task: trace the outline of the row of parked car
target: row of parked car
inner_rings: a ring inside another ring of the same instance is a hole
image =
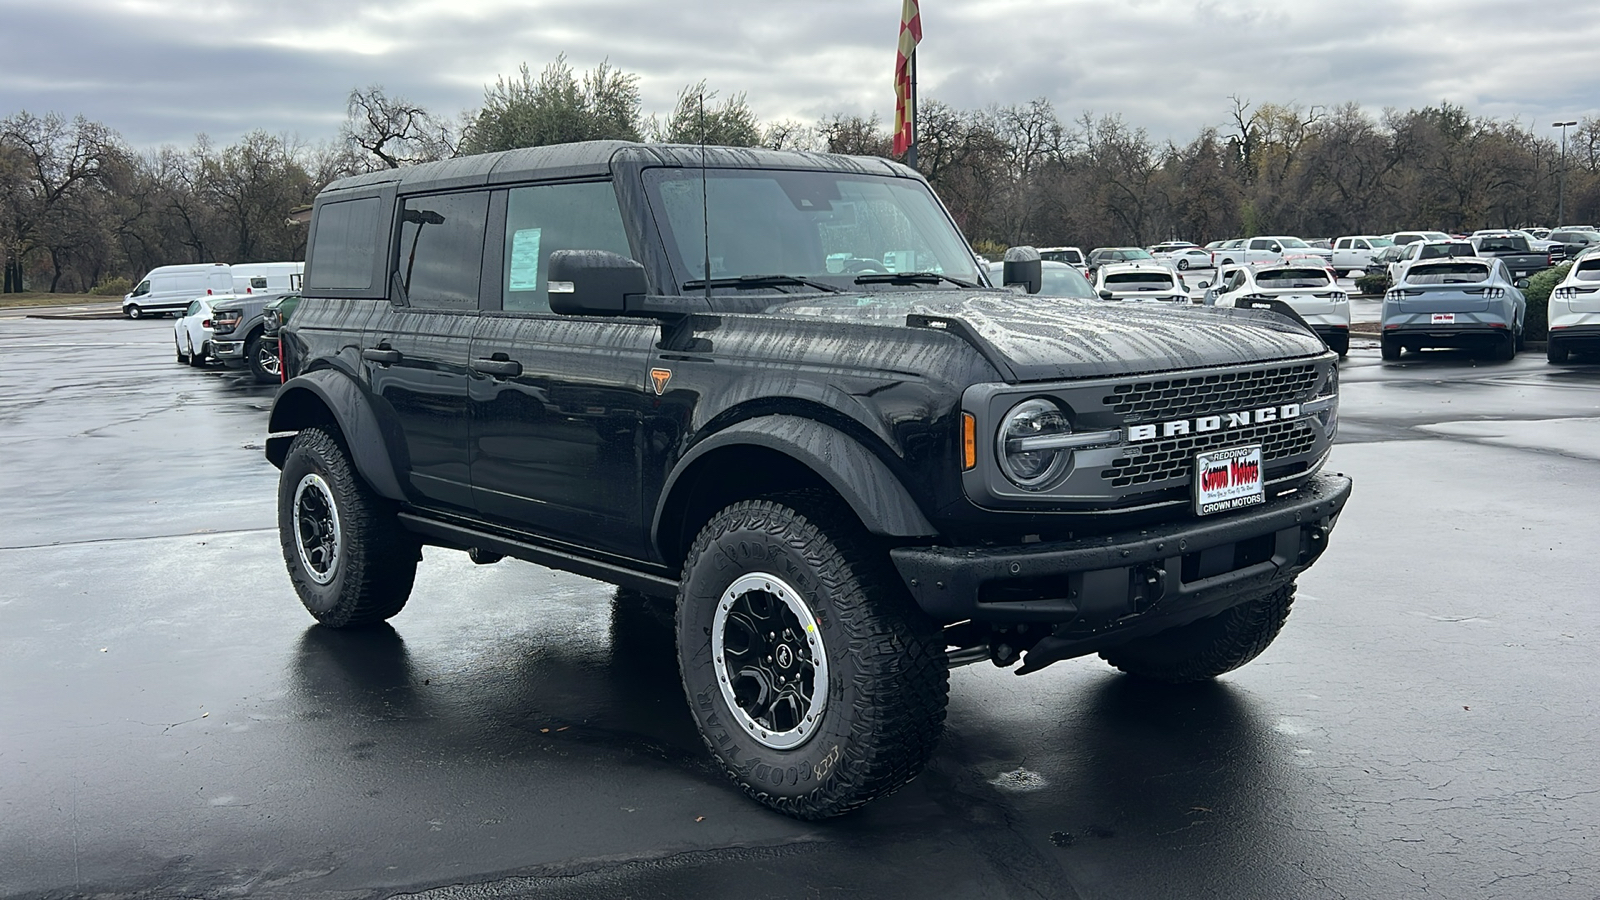
[[[290,293],[252,295],[248,297],[230,296],[195,297],[178,315],[173,328],[176,361],[200,369],[213,360],[231,368],[248,368],[258,383],[279,383],[283,379],[278,331],[299,302],[300,294]]]

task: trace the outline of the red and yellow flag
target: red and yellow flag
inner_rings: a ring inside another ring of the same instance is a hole
[[[897,155],[904,154],[912,144],[914,110],[912,106],[912,60],[918,44],[922,38],[922,28],[920,19],[919,0],[904,0],[895,67],[894,80],[896,99],[896,107],[893,140],[893,152]]]

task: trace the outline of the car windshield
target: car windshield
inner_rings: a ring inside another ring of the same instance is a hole
[[[1140,272],[1109,273],[1104,280],[1106,288],[1116,291],[1155,291],[1172,289],[1174,282],[1172,276],[1158,272]]]
[[[1419,265],[1412,267],[1405,277],[1407,283],[1421,285],[1434,284],[1477,283],[1488,280],[1490,276],[1489,266],[1473,263],[1447,263],[1445,264]]]
[[[1387,238],[1380,237],[1368,238],[1369,245],[1374,249],[1390,247],[1394,245],[1393,241]]]
[[[1288,248],[1307,249],[1310,245],[1300,239],[1291,237],[1285,237],[1278,239],[1281,246]]]
[[[1447,244],[1427,244],[1422,247],[1419,253],[1419,259],[1426,259],[1452,257],[1461,257],[1474,256],[1475,252],[1470,244],[1455,243]]]
[[[1256,275],[1257,287],[1274,289],[1293,288],[1327,288],[1330,283],[1329,275],[1325,270],[1309,268],[1297,268],[1261,271]]]
[[[1060,262],[1072,265],[1081,265],[1084,257],[1080,251],[1067,249],[1040,251],[1041,259],[1048,261]]]
[[[1034,296],[1086,299],[1097,299],[1097,295],[1087,280],[1073,266],[1064,265],[1043,265],[1042,270],[1042,286],[1040,292]],[[990,281],[996,285],[1002,284],[1003,274],[1003,264],[996,263],[989,267]]]
[[[681,282],[696,283],[709,277],[717,290],[739,289],[738,285],[718,285],[715,281],[747,277],[760,289],[815,290],[804,285],[760,280],[765,276],[784,276],[855,291],[953,286],[946,278],[981,284],[975,258],[927,187],[917,180],[837,172],[658,168],[645,172],[646,191]],[[908,285],[890,279],[859,285],[859,275],[927,273],[944,278],[922,279]]]
[[[1529,248],[1525,239],[1518,236],[1505,236],[1482,237],[1478,246],[1479,251],[1496,252],[1528,252]]]
[[[1142,249],[1132,249],[1113,251],[1112,258],[1120,260],[1134,260],[1149,259],[1153,258],[1149,252]]]

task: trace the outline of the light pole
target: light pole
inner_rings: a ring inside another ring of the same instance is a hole
[[[1561,167],[1558,192],[1558,213],[1556,227],[1560,227],[1565,222],[1564,209],[1564,199],[1566,168],[1566,127],[1578,125],[1576,121],[1553,122],[1551,127],[1561,127]]]

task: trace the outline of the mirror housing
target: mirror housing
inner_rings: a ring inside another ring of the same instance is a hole
[[[1114,293],[1108,289],[1101,289],[1098,293],[1099,297],[1104,300],[1111,300],[1115,299]]]
[[[551,253],[548,264],[547,287],[550,306],[553,312],[564,315],[629,315],[629,298],[636,302],[649,290],[644,266],[633,259],[609,251],[593,250],[559,250]]]
[[[1038,294],[1042,288],[1042,258],[1036,249],[1030,246],[1010,247],[1005,253],[1002,269],[1002,286],[1024,285],[1028,294]]]
[[[1211,287],[1211,282],[1207,280],[1202,280],[1197,283],[1197,287],[1201,289],[1207,289]]]
[[[1523,278],[1522,279],[1518,279],[1514,282],[1514,286],[1519,290],[1523,290],[1528,288],[1530,284],[1529,279]]]

